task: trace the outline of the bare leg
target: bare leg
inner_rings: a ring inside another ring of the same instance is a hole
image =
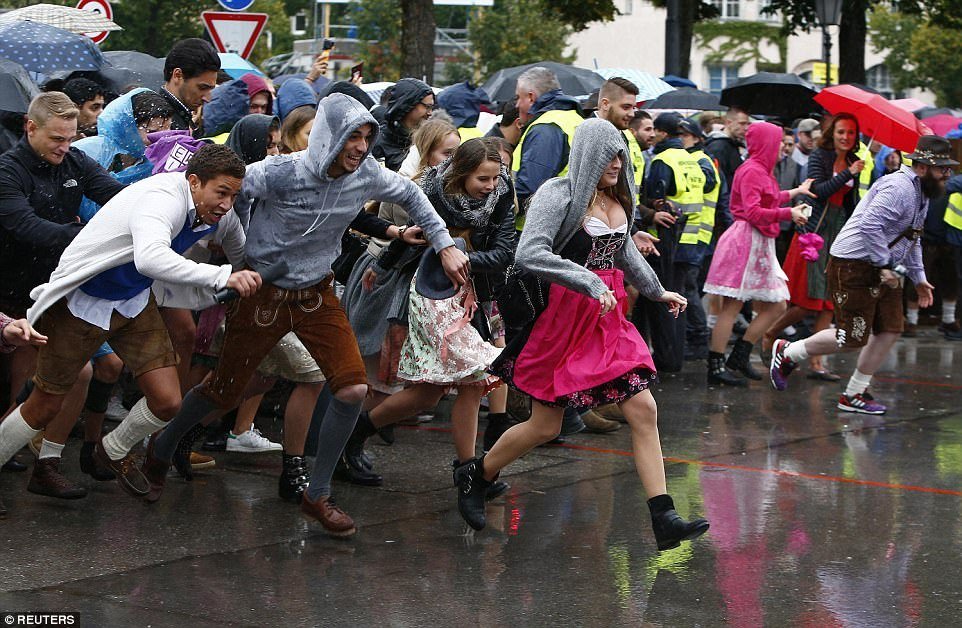
[[[484,458],[484,479],[491,482],[503,468],[535,447],[552,440],[560,433],[563,413],[563,408],[548,407],[535,401],[532,404],[532,414],[528,421],[514,425],[503,434]]]
[[[764,332],[763,343],[763,348],[766,352],[770,351],[775,340],[782,332],[787,327],[801,322],[811,311],[795,305],[790,305],[775,322]]]
[[[834,315],[833,311],[827,310],[822,310],[817,314],[814,327],[814,331],[817,333],[821,331],[829,329]],[[821,371],[825,370],[823,361],[819,355],[812,354],[809,366],[814,371]]]
[[[874,375],[887,358],[893,346],[899,337],[899,334],[891,333],[887,333],[873,334],[864,348],[860,351],[857,364],[857,370],[866,375]]]
[[[421,411],[435,407],[441,399],[444,391],[442,387],[429,384],[415,384],[389,397],[369,413],[369,417],[373,425],[379,429],[388,425],[396,423]]]
[[[27,381],[32,377],[35,372],[38,352],[34,346],[25,346],[8,355],[9,365],[9,406],[4,413],[4,417],[12,411],[18,405],[16,400]]]
[[[261,393],[245,399],[241,402],[237,409],[237,417],[232,432],[236,435],[240,435],[250,430],[253,425],[256,414],[265,394]]]
[[[716,323],[712,330],[711,339],[711,351],[719,353],[724,353],[733,328],[734,322],[739,312],[743,305],[743,302],[733,298],[726,297],[722,297],[723,301],[718,310]]]
[[[781,316],[786,308],[785,302],[769,303],[756,301],[754,304],[756,315],[745,332],[743,339],[754,344],[758,341],[775,320]]]
[[[182,396],[190,390],[189,374],[195,341],[196,327],[191,310],[171,308],[160,308],[161,315],[166,325],[175,351],[180,361],[176,368]]]
[[[506,412],[507,408],[508,387],[502,383],[498,388],[488,393],[489,412],[498,414]],[[491,342],[496,348],[505,348],[505,338],[497,338]]]
[[[452,422],[452,435],[457,455],[459,461],[464,462],[474,457],[476,445],[478,424],[478,412],[483,391],[483,387],[479,385],[458,387],[458,395],[454,403],[451,416]]]
[[[92,376],[93,370],[89,361],[81,371],[77,381],[71,389],[63,398],[63,402],[55,417],[44,430],[44,438],[52,443],[65,444],[83,409],[90,380]]]
[[[287,455],[302,456],[304,452],[304,447],[314,408],[324,386],[324,382],[316,383],[299,383],[292,392],[286,406],[284,420],[284,432],[283,439],[284,451]]]
[[[645,390],[621,403],[620,406],[631,428],[633,455],[636,469],[648,498],[667,493],[667,488],[659,434],[657,424],[657,405],[650,391]]]

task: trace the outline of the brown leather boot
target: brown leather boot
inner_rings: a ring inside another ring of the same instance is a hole
[[[302,495],[301,508],[303,514],[319,522],[331,536],[342,538],[352,536],[357,532],[353,519],[335,504],[331,496],[320,498],[316,501],[311,501],[306,492]]]
[[[154,443],[159,433],[155,433],[149,439],[145,457],[142,465],[141,470],[149,485],[149,489],[145,499],[147,502],[152,503],[158,501],[164,490],[167,474],[171,465],[169,463],[159,459],[154,456]]]
[[[592,409],[580,415],[586,427],[585,431],[592,433],[608,433],[620,429],[621,425],[619,422],[607,419],[603,417]]]
[[[110,459],[103,447],[102,437],[97,443],[94,450],[94,459],[101,466],[114,472],[121,487],[129,494],[135,497],[145,497],[149,491],[150,486],[147,480],[138,468],[134,459],[129,453],[121,459],[116,461]]]
[[[57,457],[48,457],[41,459],[37,459],[34,468],[27,490],[33,493],[63,499],[78,499],[87,496],[87,490],[83,487],[71,483],[65,476],[60,473],[61,458]]]

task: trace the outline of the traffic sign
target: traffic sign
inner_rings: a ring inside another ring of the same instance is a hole
[[[230,11],[243,11],[250,7],[253,4],[254,0],[218,0],[219,4]]]
[[[107,0],[80,0],[77,6],[78,9],[99,13],[108,19],[113,20],[111,3]],[[109,34],[108,30],[95,33],[85,33],[93,42],[98,44],[103,42]]]
[[[241,13],[210,11],[203,11],[202,16],[203,20],[216,48],[222,53],[233,52],[246,59],[250,54],[268,19],[268,15],[264,13]]]

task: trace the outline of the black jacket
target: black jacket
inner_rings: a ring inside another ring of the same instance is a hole
[[[98,164],[79,149],[71,148],[61,164],[54,166],[40,158],[25,138],[0,157],[0,300],[25,306],[30,304],[29,293],[34,287],[47,281],[55,268],[63,251],[83,226],[78,221],[78,209],[84,195],[102,206],[125,186],[111,176]]]
[[[509,180],[507,190],[499,200],[486,227],[482,229],[472,230],[470,241],[472,250],[467,253],[476,290],[478,301],[492,301],[503,283],[505,270],[512,263],[517,242],[517,234],[514,223],[514,192]],[[377,264],[383,270],[394,268],[407,269],[413,272],[426,248],[425,246],[411,246],[400,240],[394,240],[382,253]],[[428,196],[439,215],[449,227],[455,222],[443,203],[438,198]]]
[[[813,150],[810,156],[808,164],[808,177],[813,179],[811,190],[817,197],[807,198],[806,202],[813,207],[812,214],[805,225],[795,227],[801,232],[807,232],[814,231],[819,222],[828,199],[845,186],[847,182],[853,181],[852,185],[845,194],[843,205],[847,217],[851,216],[858,201],[858,180],[847,167],[837,174],[833,172],[837,153],[819,147]],[[846,162],[849,166],[858,159],[854,152],[850,152],[846,157]]]
[[[181,101],[162,87],[159,93],[169,104],[173,111],[170,128],[173,130],[189,130],[193,133],[197,128],[193,121],[192,114]]]
[[[405,116],[426,96],[433,93],[430,87],[419,79],[405,78],[396,83],[386,108],[384,121],[381,125],[377,141],[372,150],[372,154],[376,159],[383,160],[386,166],[391,170],[397,172],[407,156],[412,142],[410,131],[403,126],[402,122]]]

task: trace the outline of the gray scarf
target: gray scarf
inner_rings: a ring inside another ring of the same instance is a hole
[[[437,166],[431,167],[426,170],[420,182],[422,189],[436,208],[442,208],[447,216],[443,216],[450,227],[467,228],[482,228],[488,225],[499,200],[508,190],[506,168],[502,165],[495,189],[483,199],[475,199],[465,194],[446,194],[444,190],[446,176],[450,171],[451,157]]]

